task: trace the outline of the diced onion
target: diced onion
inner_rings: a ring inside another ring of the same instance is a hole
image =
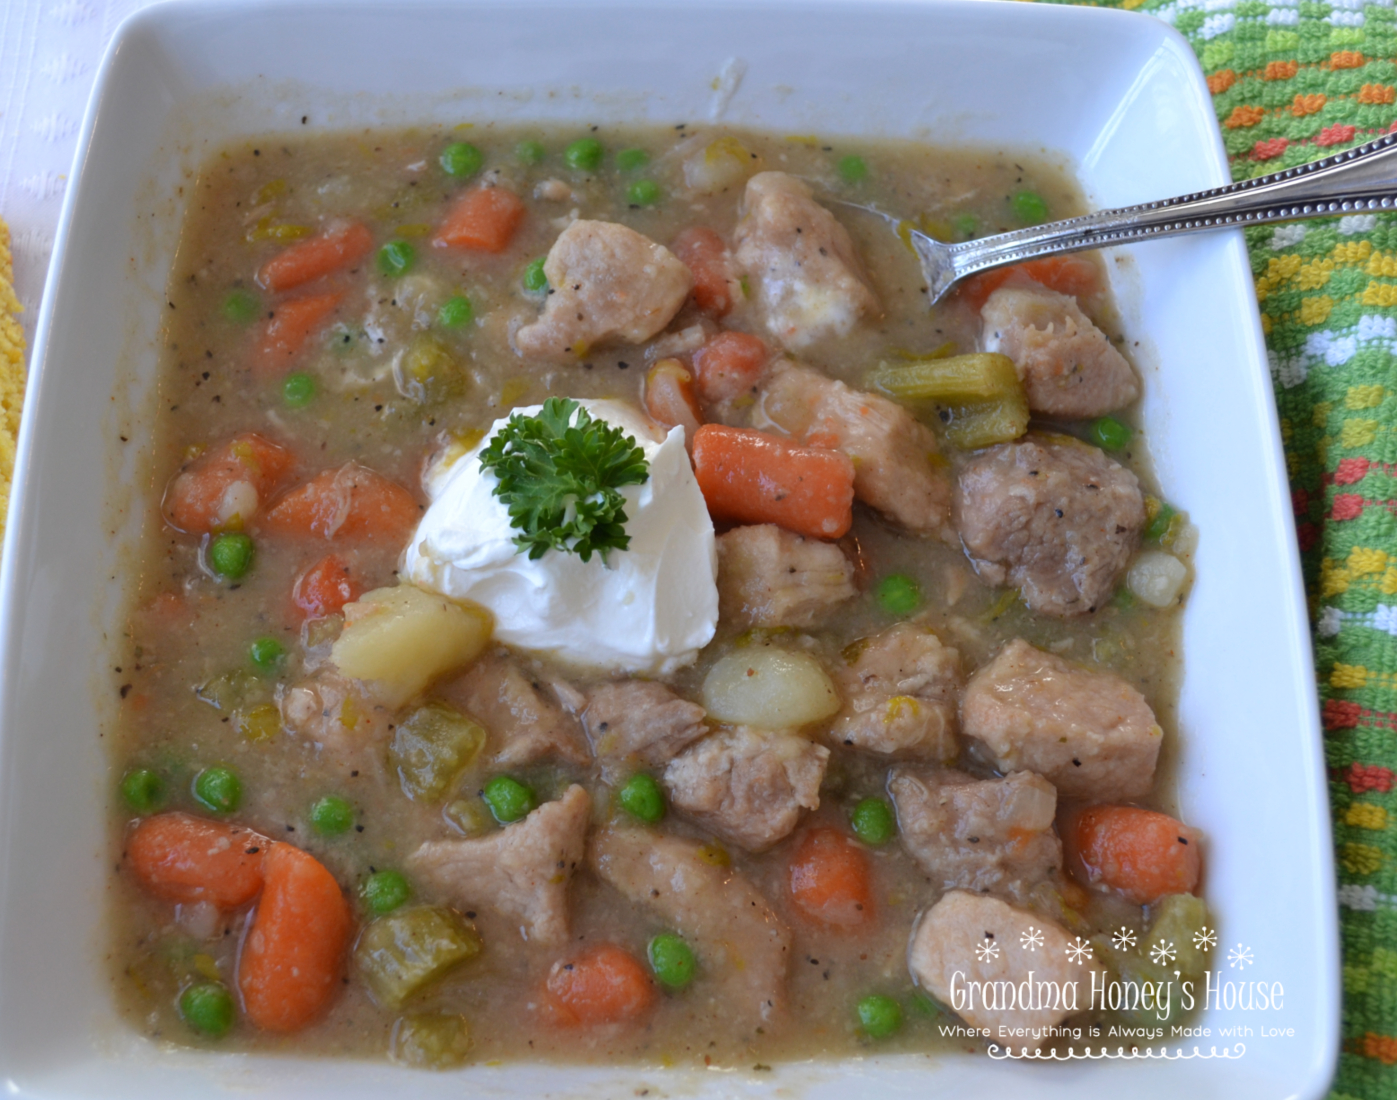
[[[1160,551],[1145,551],[1138,556],[1128,571],[1126,585],[1131,594],[1142,602],[1154,607],[1161,608],[1171,605],[1178,597],[1187,577],[1187,568],[1176,556]]]

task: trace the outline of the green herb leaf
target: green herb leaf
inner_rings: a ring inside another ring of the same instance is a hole
[[[573,399],[548,398],[537,416],[514,415],[480,455],[481,468],[494,473],[499,481],[493,494],[507,505],[512,526],[521,532],[514,544],[534,561],[550,549],[575,553],[586,563],[597,552],[605,562],[608,551],[628,549],[629,537],[623,528],[628,519],[619,487],[648,481],[648,464],[636,440],[606,422],[595,419]]]

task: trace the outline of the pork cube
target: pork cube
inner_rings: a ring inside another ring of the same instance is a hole
[[[848,455],[855,464],[854,496],[907,530],[954,540],[949,525],[951,478],[933,433],[902,407],[879,395],[856,390],[809,368],[782,361],[769,370],[760,387],[752,425],[779,429],[805,445],[836,449]]]
[[[1139,383],[1130,364],[1083,312],[1074,298],[1040,287],[1014,287],[996,289],[982,308],[984,350],[1004,354],[1014,361],[1032,412],[1071,419],[1094,418],[1130,405],[1139,394]]]
[[[969,1026],[990,1029],[994,1038],[1000,1038],[999,1029],[1045,1029],[1091,1007],[1092,977],[1104,973],[1098,962],[1084,954],[1068,954],[1080,942],[1054,921],[991,897],[952,890],[920,918],[912,933],[908,955],[909,969],[916,984],[960,1016]],[[1025,1044],[1032,1048],[1043,1042],[1029,1038]]]
[[[771,524],[737,527],[717,537],[720,622],[737,627],[814,626],[834,607],[857,595],[852,583],[855,568],[836,545],[804,537]]]
[[[830,732],[831,739],[848,746],[875,753],[924,758],[945,763],[954,760],[958,752],[956,737],[958,699],[963,682],[958,650],[945,646],[929,629],[905,623],[853,644],[845,651],[846,665],[836,675],[845,704]]]
[[[542,804],[522,820],[484,838],[424,842],[406,861],[409,870],[460,908],[489,907],[506,918],[519,921],[519,931],[526,941],[547,946],[562,946],[569,938],[567,895],[569,881],[584,857],[591,802],[584,788],[572,784],[559,800]]]
[[[306,679],[287,688],[279,699],[282,722],[293,733],[343,763],[360,763],[366,750],[373,752],[386,736],[394,712],[371,695],[362,682],[350,680],[328,663]]]
[[[1074,440],[1028,437],[1019,442],[994,446],[975,456],[960,472],[955,501],[957,524],[964,547],[980,577],[993,585],[1008,583],[1019,588],[1026,605],[1036,611],[1066,618],[1092,613],[1111,597],[1141,538],[1145,520],[1144,500],[1136,476],[1095,448]]]
[[[728,842],[752,852],[765,851],[794,830],[804,810],[818,809],[820,789],[830,750],[786,731],[760,731],[742,726],[714,734],[692,746],[669,763],[662,778],[672,806]]]
[[[630,228],[611,222],[577,220],[565,229],[552,246],[543,267],[550,287],[542,317],[515,333],[515,346],[524,356],[575,362],[595,346],[609,342],[641,344],[665,328],[687,299],[692,285],[690,270],[667,249]]]
[[[695,950],[702,962],[695,984],[685,992],[685,1000],[698,1012],[706,1006],[714,1017],[746,1031],[770,1021],[785,1008],[787,974],[792,934],[758,889],[730,867],[717,864],[701,845],[691,840],[638,829],[607,828],[594,836],[590,851],[590,865],[598,877],[621,893],[627,900],[654,913],[662,926],[676,930]]]
[[[901,767],[893,772],[887,787],[896,805],[901,841],[936,884],[946,889],[959,888],[1024,900],[1033,886],[1061,870],[1063,856],[1061,843],[1053,828],[1058,795],[1051,784],[1036,774],[1021,771],[1004,778],[980,780],[957,770],[914,771]]]
[[[1163,733],[1143,695],[1116,674],[1082,669],[1015,638],[986,666],[974,673],[963,696],[961,714],[963,734],[984,743],[1000,771],[1030,770],[1048,779],[1063,798],[1106,802],[1141,797],[1150,792]]]
[[[704,708],[680,697],[661,684],[637,680],[627,680],[602,685],[591,692],[582,717],[588,738],[608,780],[618,779],[640,766],[662,767],[691,743],[709,732]]]
[[[489,730],[494,763],[502,767],[522,767],[550,758],[585,767],[593,760],[578,720],[559,703],[568,686],[552,685],[532,677],[502,650],[483,656],[462,676],[440,688],[437,694],[475,717]]]
[[[737,265],[748,274],[752,293],[769,332],[787,348],[800,349],[827,337],[847,335],[862,315],[880,313],[879,303],[866,279],[849,234],[833,215],[814,200],[810,187],[795,177],[782,172],[762,172],[749,179],[745,190],[742,215],[734,235],[734,255]]]

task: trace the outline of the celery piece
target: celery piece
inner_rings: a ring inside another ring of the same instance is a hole
[[[1022,386],[1012,359],[996,353],[975,353],[941,358],[933,356],[902,363],[883,363],[870,374],[868,381],[872,387],[894,398],[908,400],[934,400],[951,406],[1022,394]]]
[[[469,767],[485,744],[487,732],[477,721],[442,703],[430,703],[415,710],[397,727],[389,747],[389,761],[397,773],[403,792],[414,801],[436,801],[442,798],[462,771]]]
[[[376,1001],[390,1008],[398,1008],[417,992],[425,989],[480,953],[482,942],[474,927],[455,911],[442,906],[419,906],[395,911],[372,922],[363,931],[354,952],[355,962]]]
[[[463,1016],[446,1013],[421,1013],[401,1017],[393,1027],[390,1057],[397,1063],[424,1069],[445,1069],[460,1066],[468,1060],[472,1042],[468,1024]]]
[[[946,437],[951,442],[962,449],[972,450],[1017,439],[1026,432],[1029,420],[1029,410],[1026,398],[1021,392],[994,400],[977,402],[944,409],[942,415]]]
[[[1167,895],[1151,906],[1153,918],[1146,937],[1141,944],[1142,952],[1162,941],[1172,945],[1178,953],[1170,968],[1180,970],[1182,980],[1199,980],[1208,968],[1208,959],[1203,938],[1209,918],[1206,904],[1201,898],[1188,894]]]
[[[1208,914],[1205,902],[1191,895],[1170,895],[1155,903],[1152,923],[1133,943],[1105,935],[1093,937],[1092,942],[1098,957],[1126,990],[1128,1007],[1115,1013],[1124,1020],[1137,1026],[1158,1026],[1176,1023],[1187,1013],[1181,998],[1182,982],[1193,982],[1195,1003],[1199,1000],[1198,983],[1208,967],[1204,937]],[[1147,988],[1153,992],[1168,991],[1167,1008],[1152,995],[1146,1008],[1138,996]]]

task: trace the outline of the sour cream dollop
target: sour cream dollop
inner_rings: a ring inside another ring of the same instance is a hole
[[[478,446],[449,463],[439,459],[423,479],[432,501],[406,551],[405,573],[414,583],[453,598],[469,599],[489,609],[495,617],[494,637],[507,645],[543,652],[577,667],[664,675],[690,663],[713,636],[718,616],[717,563],[713,526],[686,453],[682,427],[665,432],[628,403],[612,400],[581,400],[580,406],[634,438],[650,466],[647,482],[623,487],[629,548],[584,562],[574,553],[550,550],[535,561],[516,548],[506,505],[494,495],[498,478],[480,467],[480,452],[508,421],[498,419]],[[515,409],[511,415],[536,415],[543,406]]]

